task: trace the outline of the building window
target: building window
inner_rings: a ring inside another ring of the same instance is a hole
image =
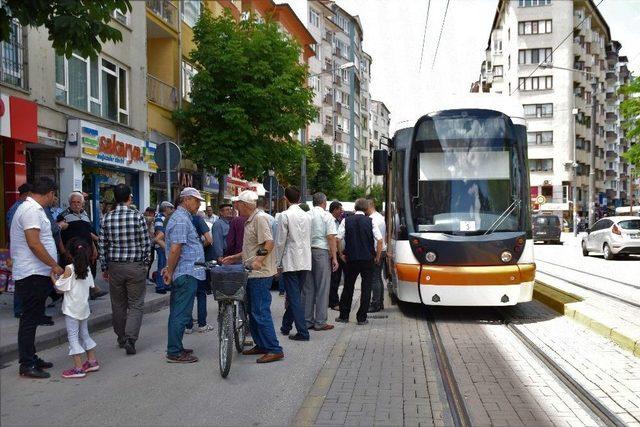
[[[498,53],[501,52],[502,52],[502,40],[497,38],[494,40],[493,48],[494,46],[494,51]]]
[[[553,76],[538,76],[540,77],[518,78],[518,89],[522,91],[526,91],[547,90],[553,89]]]
[[[552,33],[552,20],[547,20],[525,21],[518,22],[518,34],[522,35],[541,34]]]
[[[519,64],[538,64],[541,62],[552,62],[552,48],[541,48],[539,49],[523,49],[519,50],[518,61]]]
[[[195,26],[195,25],[199,18],[201,13],[201,0],[182,0],[180,2],[181,12],[182,18],[185,23],[191,27]]]
[[[503,66],[499,65],[501,66],[494,66],[493,69],[493,73],[494,77],[502,77],[503,75]]]
[[[519,0],[519,7],[531,7],[542,6],[551,4],[551,0]]]
[[[74,53],[69,59],[62,56],[56,56],[55,66],[56,70],[55,76],[56,84],[56,101],[107,119],[127,125],[129,121],[128,102],[128,70],[107,59],[100,57],[93,59],[82,58]]]
[[[5,42],[0,42],[0,82],[22,88],[27,90],[27,75],[25,66],[26,48],[25,38],[23,35],[23,29],[16,19],[9,21],[9,39]]]
[[[553,172],[553,159],[530,159],[529,162],[530,172]]]
[[[197,74],[197,70],[194,66],[183,60],[182,63],[182,95],[185,100],[191,102],[192,78]]]
[[[543,131],[539,132],[527,132],[527,137],[528,145],[543,145],[548,146],[553,145],[553,131]]]
[[[311,9],[309,11],[309,23],[315,27],[318,27],[319,25],[319,15],[315,10]]]
[[[530,118],[549,118],[553,117],[553,103],[547,103],[545,104],[527,104],[523,105],[525,117]]]
[[[129,12],[127,11],[123,12],[119,9],[117,9],[113,11],[111,16],[117,21],[126,26],[128,25],[129,21]]]

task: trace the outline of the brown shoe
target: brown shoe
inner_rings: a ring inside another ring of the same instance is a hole
[[[193,349],[183,348],[183,353],[190,354],[191,354],[195,351]]]
[[[280,360],[284,358],[284,353],[268,353],[257,359],[257,363],[267,363],[274,362]]]
[[[314,327],[314,330],[317,331],[325,331],[329,330],[334,329],[334,325],[330,324],[326,324],[320,327]]]
[[[268,353],[257,346],[255,346],[248,350],[245,350],[241,353],[244,355],[259,355],[257,354],[265,355]]]
[[[180,355],[176,356],[167,355],[166,358],[168,363],[191,363],[198,362],[198,358],[192,354],[183,352]]]

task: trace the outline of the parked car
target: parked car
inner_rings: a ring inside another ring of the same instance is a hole
[[[640,219],[636,217],[626,216],[613,216],[603,218],[596,222],[591,229],[587,229],[587,233],[582,239],[582,252],[584,256],[588,256],[590,252],[599,252],[603,253],[605,259],[610,260],[614,258],[618,255],[635,254],[640,254]]]
[[[533,241],[543,241],[544,243],[551,242],[557,244],[561,244],[561,219],[556,215],[542,214],[532,216],[533,236]]]

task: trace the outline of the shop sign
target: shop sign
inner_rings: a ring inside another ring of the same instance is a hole
[[[569,209],[569,204],[568,202],[566,203],[548,203],[540,204],[540,210],[543,211],[568,211]]]
[[[213,174],[204,171],[203,176],[203,185],[202,187],[203,191],[211,193],[219,193],[219,187],[218,178]],[[222,179],[226,180],[226,176]]]
[[[193,176],[191,173],[183,172],[179,172],[178,175],[178,180],[179,186],[183,187],[193,187]]]
[[[38,143],[37,128],[37,112],[38,108],[35,102],[22,98],[0,93],[0,136],[26,142],[34,143]]]
[[[69,121],[69,131],[67,149],[67,156],[79,155],[84,159],[92,160],[101,163],[154,173],[157,169],[157,165],[154,159],[155,143],[137,138],[85,121],[74,119]]]

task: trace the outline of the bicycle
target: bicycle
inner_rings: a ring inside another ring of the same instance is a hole
[[[219,351],[218,358],[221,377],[226,378],[230,370],[233,356],[233,341],[238,352],[242,352],[249,324],[246,306],[246,289],[248,274],[251,270],[250,262],[257,256],[266,256],[266,251],[260,249],[255,256],[244,261],[242,265],[221,266],[215,260],[202,263],[196,263],[196,266],[205,267],[210,273],[210,280],[214,299],[219,302],[218,323],[218,329]]]

